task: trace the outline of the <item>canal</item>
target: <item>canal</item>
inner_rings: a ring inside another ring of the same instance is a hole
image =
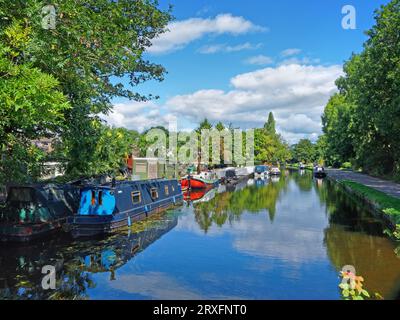
[[[7,299],[287,299],[340,299],[338,272],[346,265],[354,265],[357,275],[363,275],[365,288],[371,293],[377,292],[386,299],[400,299],[400,258],[395,255],[395,244],[383,236],[383,226],[360,204],[343,192],[338,186],[327,180],[314,180],[309,172],[287,172],[280,177],[256,182],[252,180],[244,181],[235,187],[214,190],[205,195],[191,195],[194,200],[177,209],[136,224],[132,229],[122,231],[105,239],[85,241],[73,241],[65,236],[43,242],[21,246],[11,245],[0,245],[0,298]],[[55,265],[57,282],[55,290],[43,290],[41,286],[42,277],[41,270],[44,265]]]

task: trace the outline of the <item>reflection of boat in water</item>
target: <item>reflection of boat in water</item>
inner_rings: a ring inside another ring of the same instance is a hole
[[[214,198],[217,192],[216,188],[207,189],[202,189],[186,190],[184,193],[184,200],[187,202],[195,203],[202,202],[207,202]]]
[[[72,216],[77,209],[79,204],[79,189],[75,186],[71,184],[60,185],[52,184],[37,184],[33,185],[29,185],[11,186],[8,188],[7,197],[4,207],[0,210],[0,240],[5,241],[17,241],[19,242],[28,241],[46,236],[55,231],[60,231],[69,216]]]
[[[266,182],[265,179],[256,179],[255,182],[255,184],[257,187],[261,187],[265,186]]]
[[[178,219],[175,215],[171,217],[164,217],[160,220],[154,221],[154,225],[148,227],[143,231],[135,233],[130,232],[122,234],[118,234],[117,237],[112,237],[107,241],[100,245],[83,250],[79,254],[79,258],[83,265],[83,270],[93,273],[110,271],[112,272],[111,276],[113,280],[115,276],[113,272],[128,262],[137,254],[159,239],[174,228],[178,224]]]
[[[137,232],[126,230],[117,233],[105,239],[71,243],[67,238],[53,239],[46,242],[39,242],[15,246],[4,246],[0,248],[5,259],[0,259],[0,299],[48,299],[55,294],[55,298],[68,299],[85,298],[87,289],[95,285],[90,273],[111,271],[111,278],[115,277],[113,272],[131,260],[135,255],[144,250],[174,228],[178,222],[177,215],[168,215],[152,218],[144,222],[146,230]],[[57,278],[56,290],[43,290],[41,283],[43,278],[42,269],[45,265],[55,266]]]
[[[182,203],[183,199],[181,188],[177,180],[168,180],[161,179],[157,180],[127,181],[115,182],[115,184],[107,185],[85,187],[81,192],[81,201],[78,214],[70,218],[69,224],[72,229],[72,236],[77,237],[90,236],[112,232],[121,227],[131,226],[136,221],[142,219],[154,213],[158,213],[174,206]]]
[[[272,183],[278,183],[280,180],[280,176],[271,176],[271,178],[270,178]]]

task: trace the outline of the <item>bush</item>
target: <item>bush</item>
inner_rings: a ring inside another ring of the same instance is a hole
[[[344,169],[352,169],[352,163],[348,162],[346,162],[342,164],[341,168]]]

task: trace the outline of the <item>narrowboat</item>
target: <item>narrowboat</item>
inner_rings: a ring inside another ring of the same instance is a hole
[[[203,189],[217,187],[219,184],[219,180],[213,172],[209,171],[204,171],[197,175],[188,174],[188,176],[181,179],[181,184],[182,188],[187,189]]]
[[[314,168],[314,176],[317,178],[325,178],[327,175],[325,171],[324,167],[318,166]]]
[[[254,172],[254,179],[263,179],[267,178],[269,170],[269,167],[264,165],[258,165],[260,166],[256,166]]]
[[[235,169],[230,169],[225,171],[225,175],[223,179],[224,183],[227,184],[238,183],[236,182],[240,179],[239,178],[236,174],[236,173]]]
[[[0,241],[6,241],[25,242],[46,236],[53,232],[61,229],[67,221],[68,217],[72,216],[77,209],[79,204],[79,188],[71,184],[60,185],[52,184],[36,184],[34,185],[13,185],[8,187],[7,198],[4,206],[0,210]]]
[[[82,188],[79,208],[77,214],[70,218],[68,223],[71,233],[74,238],[107,234],[112,232],[121,227],[130,226],[136,221],[140,220],[154,213],[158,213],[183,203],[183,197],[181,187],[177,180],[155,179],[157,180],[129,181],[123,181],[113,182],[109,184],[87,186]]]
[[[281,174],[281,172],[279,168],[277,167],[271,167],[270,171],[269,169],[269,174],[272,176],[277,176]]]

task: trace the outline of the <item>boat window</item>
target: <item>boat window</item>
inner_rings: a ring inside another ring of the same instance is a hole
[[[95,201],[96,195],[94,190],[92,190],[91,195],[91,205],[94,206],[95,205]]]
[[[158,198],[158,192],[157,188],[151,188],[151,191],[150,189],[152,199],[154,200]]]
[[[99,191],[98,197],[98,201],[99,205],[102,205],[103,201],[102,202],[103,191]]]
[[[169,195],[169,189],[167,184],[165,187],[165,195]]]
[[[131,192],[132,203],[135,204],[140,203],[141,201],[141,192],[139,191],[135,191]]]

